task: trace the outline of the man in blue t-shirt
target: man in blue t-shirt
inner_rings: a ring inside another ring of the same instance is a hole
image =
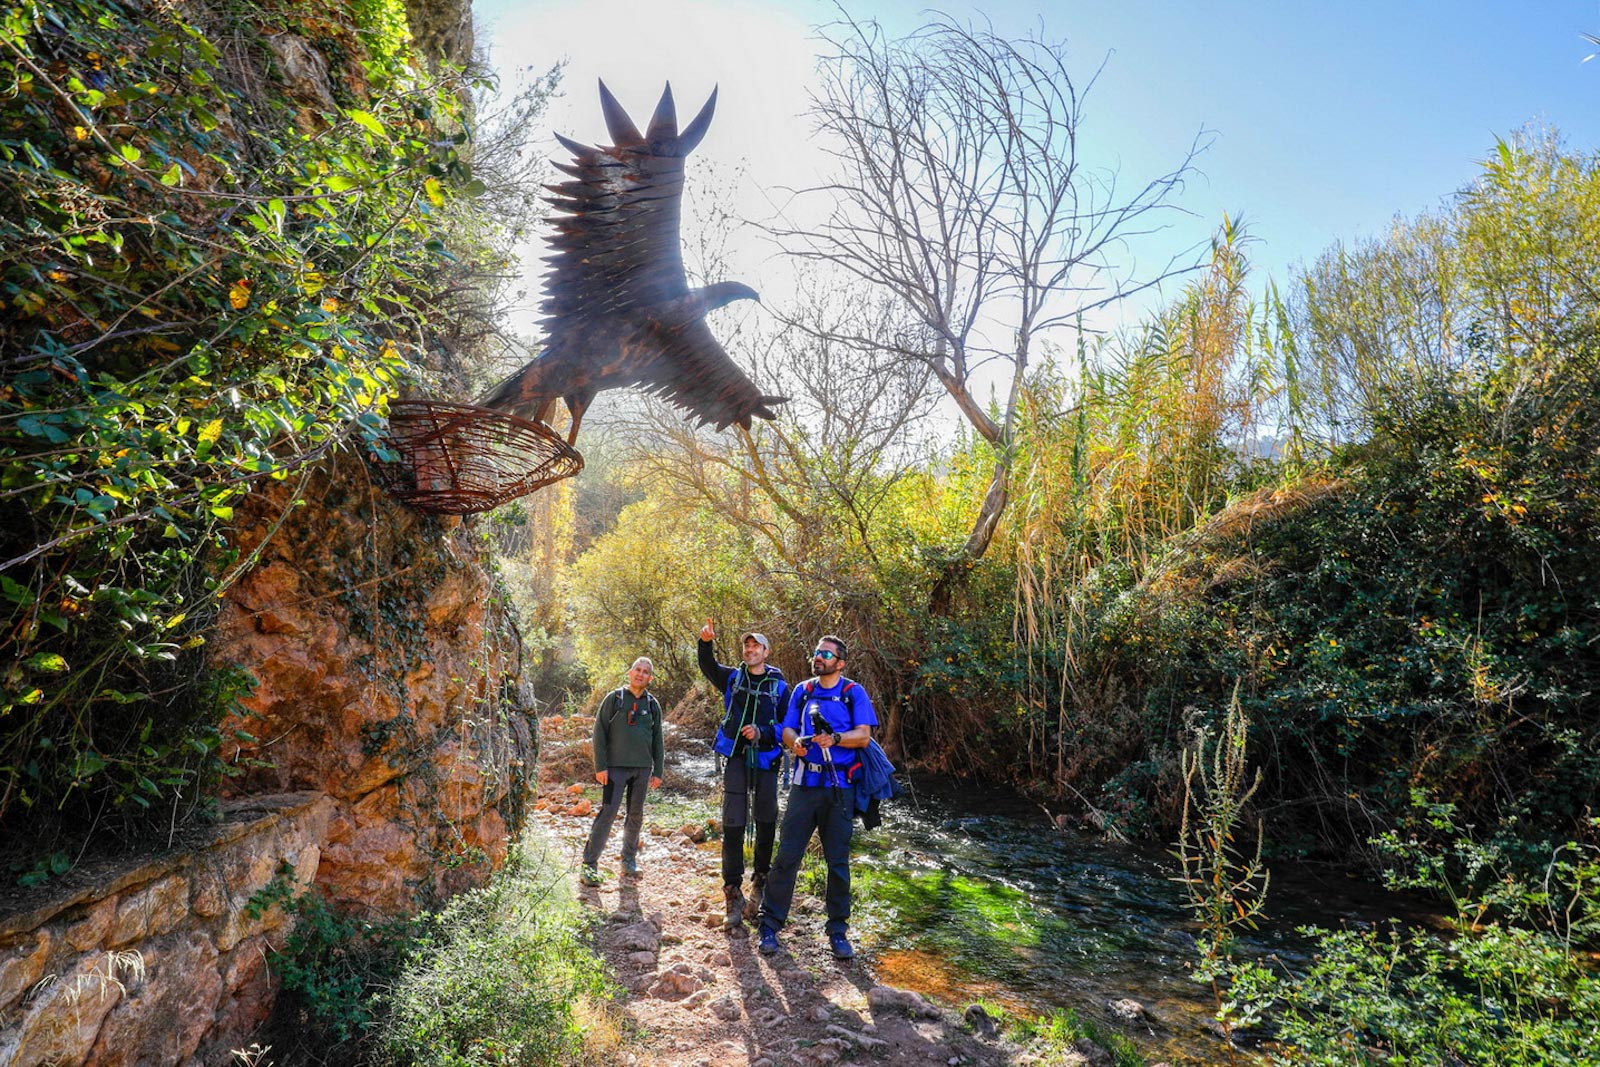
[[[861,768],[860,750],[868,746],[877,717],[864,687],[842,676],[847,650],[843,640],[828,634],[818,640],[812,662],[814,677],[793,687],[782,727],[782,745],[795,756],[794,774],[779,834],[778,850],[769,874],[760,911],[759,950],[766,955],[779,951],[778,931],[787,921],[800,862],[814,831],[819,835],[827,867],[825,896],[826,930],[834,956],[849,960],[855,953],[847,936],[851,903],[849,857],[855,807],[853,783]]]

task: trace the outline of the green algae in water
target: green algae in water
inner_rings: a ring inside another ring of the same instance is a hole
[[[933,955],[964,974],[976,988],[996,983],[1024,992],[1056,985],[1065,973],[1127,948],[1128,938],[1106,929],[1083,925],[1040,906],[1023,890],[1001,882],[938,868],[918,867],[892,861],[870,843],[852,861],[853,924],[864,943],[878,950],[913,950]],[[821,897],[825,884],[825,867],[818,855],[807,856],[804,873],[806,890]]]

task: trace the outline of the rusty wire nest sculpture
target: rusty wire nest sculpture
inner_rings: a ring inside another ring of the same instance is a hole
[[[467,404],[421,399],[391,401],[386,445],[398,455],[399,461],[379,465],[386,489],[399,500],[427,513],[463,515],[486,511],[579,472],[583,465],[582,455],[549,426],[503,411]]]

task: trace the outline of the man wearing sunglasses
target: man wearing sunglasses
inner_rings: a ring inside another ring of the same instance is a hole
[[[646,691],[653,678],[653,661],[641,655],[627,671],[627,684],[605,697],[598,708],[592,737],[595,780],[603,786],[602,804],[593,821],[584,852],[580,880],[586,885],[600,885],[598,862],[619,809],[626,797],[627,813],[624,822],[621,851],[622,871],[629,876],[641,873],[637,860],[646,790],[660,787],[664,768],[664,737],[661,708],[654,695]]]
[[[849,857],[855,807],[854,782],[861,769],[861,750],[868,746],[877,717],[864,687],[842,675],[847,647],[839,637],[827,635],[819,639],[811,661],[815,677],[794,686],[782,726],[782,743],[796,758],[789,797],[779,833],[778,851],[771,867],[760,911],[759,951],[774,954],[780,947],[777,934],[787,920],[800,862],[814,831],[819,836],[827,866],[825,897],[826,931],[833,955],[846,960],[855,954],[847,935],[851,904]]]
[[[777,731],[788,686],[780,668],[767,662],[771,647],[767,636],[757,631],[742,635],[742,663],[737,669],[717,663],[713,647],[715,631],[709,617],[699,635],[697,654],[700,671],[723,696],[724,715],[713,741],[714,750],[726,760],[723,770],[722,838],[722,870],[725,906],[724,929],[741,929],[747,910],[752,919],[761,900],[770,867],[778,815],[778,764],[782,755]],[[752,888],[749,908],[742,891],[746,828],[753,823],[754,846]]]

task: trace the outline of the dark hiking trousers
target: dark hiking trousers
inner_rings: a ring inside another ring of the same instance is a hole
[[[605,847],[615,818],[625,796],[627,807],[622,836],[621,857],[625,865],[636,859],[643,820],[643,811],[651,771],[651,767],[610,767],[608,771],[608,779],[603,788],[602,805],[595,817],[583,855],[583,864],[587,867],[597,867],[599,858]]]
[[[753,871],[758,880],[766,876],[771,865],[778,813],[778,773],[776,769],[765,770],[749,767],[740,756],[727,761],[723,778],[722,822],[723,826],[722,873],[724,886],[738,886],[742,883],[745,869],[744,844],[745,829],[750,820],[752,803],[755,828]]]
[[[825,896],[826,930],[830,935],[847,931],[851,905],[849,857],[854,815],[854,792],[848,788],[794,785],[791,789],[782,822],[778,847],[767,881],[760,914],[760,926],[777,931],[785,924],[791,906],[799,865],[814,831],[820,836],[827,872]]]

